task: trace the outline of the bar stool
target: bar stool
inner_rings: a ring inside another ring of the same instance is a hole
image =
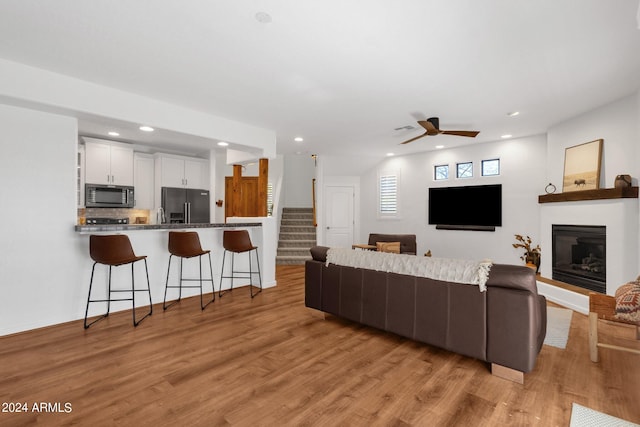
[[[136,256],[133,250],[129,239],[127,235],[90,235],[90,256],[94,261],[92,269],[89,291],[84,321],[84,328],[87,329],[93,324],[109,315],[110,309],[110,303],[113,301],[132,301],[133,325],[136,326],[145,318],[152,314],[152,304],[146,256]],[[92,284],[96,265],[97,263],[109,266],[108,273],[108,294],[107,299],[91,299]],[[112,267],[131,264],[131,289],[111,289],[111,277]],[[135,296],[136,292],[148,292],[150,311],[139,320],[136,320],[136,313]],[[147,289],[136,289],[134,281],[134,263],[144,259],[147,282]],[[89,305],[94,302],[107,302],[107,312],[87,325],[87,320]],[[131,298],[112,298],[112,293],[131,293]]]
[[[259,258],[257,247],[252,245],[249,234],[247,230],[225,230],[223,233],[223,245],[224,249],[221,274],[219,295],[221,298],[223,294],[222,287],[222,280],[225,278],[231,278],[231,286],[229,291],[233,291],[233,283],[234,279],[248,278],[250,280],[249,284],[251,299],[262,291],[262,284],[260,271]],[[234,271],[234,257],[236,253],[243,253],[247,252],[249,256],[249,271]],[[231,276],[224,276],[225,258],[227,252],[231,252]],[[253,294],[253,285],[251,281],[254,274],[258,274],[259,282],[259,291]],[[254,249],[256,254],[257,272],[252,271],[251,254]],[[236,276],[235,273],[248,274],[248,276]]]
[[[177,232],[169,231],[168,248],[170,254],[164,293],[163,309],[165,310],[180,301],[183,288],[200,288],[200,304],[202,310],[215,300],[215,289],[212,270],[210,252],[209,250],[202,250],[199,237],[197,232]],[[183,259],[192,257],[198,257],[200,275],[199,279],[191,279],[183,278]],[[179,285],[168,285],[172,256],[180,257],[180,280]],[[212,284],[213,299],[206,304],[203,304],[203,292],[202,281],[210,281]],[[202,265],[201,258],[204,254],[209,256],[210,275],[210,279],[202,279]],[[166,304],[167,288],[179,288],[179,294],[178,299],[168,305]],[[199,286],[192,286],[182,285],[183,281],[199,281]]]

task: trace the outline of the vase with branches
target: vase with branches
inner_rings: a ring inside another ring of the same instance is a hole
[[[516,243],[513,243],[512,246],[517,249],[524,249],[524,254],[520,258],[528,264],[534,265],[537,274],[539,270],[540,264],[541,249],[539,245],[533,246],[532,240],[529,236],[525,236],[517,234],[515,234]]]

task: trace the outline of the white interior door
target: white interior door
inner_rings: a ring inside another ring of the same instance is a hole
[[[353,243],[354,223],[354,204],[355,192],[353,186],[332,186],[330,185],[325,187],[325,226],[326,224],[325,237],[326,245],[330,247],[343,247],[350,248]]]

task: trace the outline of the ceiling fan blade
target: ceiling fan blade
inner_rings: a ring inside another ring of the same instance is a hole
[[[428,132],[425,132],[425,133],[416,137],[410,139],[401,143],[402,144],[406,144],[411,142],[428,135]]]
[[[430,135],[438,135],[440,132],[436,126],[429,120],[425,120],[421,121],[418,121],[419,124],[427,130],[427,134]]]
[[[479,133],[479,131],[450,131],[444,130],[446,131],[440,131],[440,133],[444,134],[460,136],[469,137],[476,137]]]

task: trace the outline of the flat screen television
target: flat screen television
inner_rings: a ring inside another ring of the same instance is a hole
[[[495,185],[462,186],[452,187],[435,187],[429,188],[428,219],[429,224],[441,226],[439,228],[472,229],[489,229],[494,230],[496,226],[502,226],[502,187],[500,183]]]

